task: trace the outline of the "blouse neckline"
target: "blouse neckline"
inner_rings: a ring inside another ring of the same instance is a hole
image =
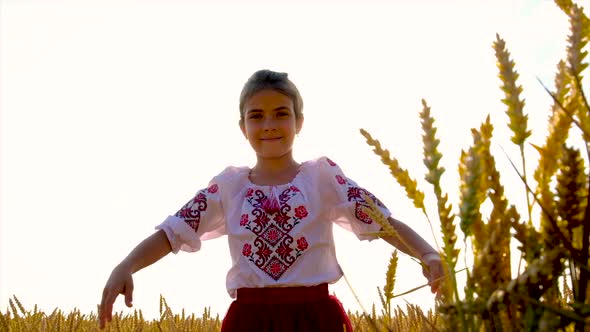
[[[263,188],[267,188],[285,186],[289,186],[291,185],[298,180],[302,173],[304,169],[307,165],[309,161],[303,161],[299,166],[298,170],[296,174],[289,182],[280,184],[268,185],[264,185],[253,183],[250,178],[250,176],[251,168],[247,167],[245,168],[246,174],[246,180],[250,186],[258,187]]]

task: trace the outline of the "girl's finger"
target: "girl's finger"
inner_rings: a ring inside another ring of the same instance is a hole
[[[125,286],[125,290],[124,294],[125,298],[125,302],[128,307],[132,307],[132,301],[133,285],[132,281],[130,282],[128,282]]]
[[[435,280],[431,285],[431,292],[433,293],[437,293],[440,285],[440,281],[439,280]]]
[[[99,306],[99,320],[101,328],[105,327],[104,326],[104,321],[106,313],[105,306],[106,308],[106,299],[108,296],[108,292],[107,288],[105,288],[102,295],[101,302]]]
[[[106,299],[105,300],[104,313],[104,317],[107,322],[110,322],[112,319],[112,314],[113,304],[118,294],[114,293],[109,293]]]
[[[430,281],[430,272],[425,268],[427,267],[423,265],[422,270],[422,272],[425,278]]]
[[[438,264],[432,267],[432,273],[431,277],[433,281],[431,289],[433,293],[437,293],[442,282],[442,278],[444,277],[443,271],[441,265]]]
[[[100,306],[99,307],[99,324],[101,329],[105,327],[105,323],[110,320],[110,313],[112,309],[112,302],[109,304],[112,293],[108,290],[105,288]]]

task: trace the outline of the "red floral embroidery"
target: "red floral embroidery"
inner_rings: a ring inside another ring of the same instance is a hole
[[[261,242],[259,243],[261,244],[256,254],[256,255],[260,256],[263,259],[268,259],[268,258],[272,253],[272,252],[268,246],[265,243]]]
[[[337,166],[336,163],[334,163],[331,159],[327,158],[326,159],[326,160],[330,166]]]
[[[349,201],[354,199],[355,200],[362,199],[362,193],[361,188],[357,187],[349,187],[348,190],[348,199]]]
[[[341,175],[336,175],[336,177],[335,177],[338,183],[342,185],[345,184],[346,181],[344,179]]]
[[[300,206],[295,209],[295,217],[299,219],[301,219],[305,218],[308,214],[307,210],[306,210],[305,206]]]
[[[285,229],[286,227],[287,229],[286,225],[288,225],[288,221],[291,219],[288,215],[280,213],[278,213],[274,216],[273,220],[281,227]]]
[[[308,244],[305,238],[306,237],[302,237],[297,240],[298,249],[302,250],[302,251],[308,248]]]
[[[357,205],[355,209],[355,215],[357,219],[365,223],[370,224],[374,221],[365,213],[361,210],[360,205]]]
[[[277,227],[273,227],[273,225],[272,225],[263,233],[262,237],[270,243],[274,245],[275,244],[280,240],[283,234],[279,230]]]
[[[248,258],[255,266],[275,280],[279,280],[282,276],[302,254],[309,245],[305,239],[301,237],[296,244],[295,239],[289,234],[308,214],[306,207],[302,205],[295,207],[290,204],[290,200],[301,191],[295,186],[290,186],[280,192],[271,191],[268,195],[261,189],[247,190],[246,199],[253,209],[247,216],[248,223],[241,226],[255,234],[256,238],[247,244],[251,245]]]
[[[257,227],[256,228],[260,230],[264,229],[270,220],[270,218],[265,213],[261,213],[253,222],[255,223]]]
[[[207,207],[207,197],[203,192],[199,192],[196,196],[183,206],[174,216],[181,218],[193,229],[197,232],[200,222],[201,216],[201,212],[206,211]]]
[[[268,263],[264,269],[265,272],[267,273],[276,280],[278,280],[283,273],[285,272],[288,267],[288,266],[281,262],[277,257],[273,257],[269,263]]]
[[[252,251],[251,250],[252,248],[250,244],[245,244],[243,247],[243,249],[242,254],[247,257],[251,255]]]
[[[248,224],[248,214],[244,214],[241,216],[240,225],[241,226],[246,226],[244,225]]]
[[[210,193],[216,193],[218,190],[218,185],[216,184],[211,185],[207,190]]]
[[[285,243],[281,243],[281,244],[276,251],[279,256],[283,259],[285,260],[290,255],[293,250],[290,246]]]
[[[276,261],[275,261],[270,264],[269,263],[269,268],[270,272],[274,275],[278,275],[282,269],[282,266]]]
[[[373,220],[361,209],[366,208],[370,208],[364,197],[364,194],[374,201],[377,206],[381,207],[385,207],[381,201],[376,198],[373,194],[366,190],[362,188],[358,187],[350,186],[347,193],[348,197],[348,201],[355,201],[355,217],[360,221],[367,224],[372,224]]]
[[[246,194],[246,197],[251,197],[254,192],[255,191],[251,188],[249,188]]]

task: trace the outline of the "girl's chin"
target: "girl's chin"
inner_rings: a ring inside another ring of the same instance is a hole
[[[284,157],[290,154],[292,150],[279,150],[281,151],[258,150],[257,152],[256,150],[258,158],[271,159],[275,159]]]

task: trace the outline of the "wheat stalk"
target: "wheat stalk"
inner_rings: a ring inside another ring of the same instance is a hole
[[[557,195],[556,205],[559,216],[558,224],[566,236],[572,243],[573,247],[580,250],[582,246],[581,237],[577,241],[573,241],[573,229],[582,226],[586,205],[587,188],[584,162],[580,155],[579,150],[565,146],[563,157],[560,161],[561,166],[560,171],[557,177],[557,184],[556,189]]]
[[[582,71],[587,68],[588,64],[583,62],[588,53],[584,49],[590,38],[590,24],[587,17],[584,14],[582,8],[574,4],[569,9],[568,13],[570,24],[570,34],[567,39],[568,43],[567,50],[567,72],[572,78],[571,90],[570,97],[568,101],[569,107],[575,111],[583,131],[586,133],[590,132],[590,111],[587,107],[583,107],[584,103],[583,91],[578,83],[582,81]],[[587,144],[587,152],[590,156],[590,150]]]
[[[423,145],[424,163],[428,171],[425,180],[433,185],[435,196],[437,200],[437,205],[443,238],[444,246],[444,252],[451,270],[455,268],[459,251],[455,246],[457,238],[455,231],[455,226],[454,221],[455,215],[451,213],[452,205],[448,203],[448,196],[445,192],[443,196],[440,184],[440,179],[445,170],[443,167],[439,166],[439,162],[443,155],[437,149],[440,142],[436,137],[437,128],[434,125],[434,119],[430,113],[430,109],[425,100],[422,100],[423,109],[420,115],[423,132]]]
[[[476,239],[476,246],[478,242],[483,243],[485,236],[484,224],[481,219],[479,208],[483,200],[483,195],[481,191],[481,163],[480,156],[477,150],[479,148],[476,143],[466,151],[462,151],[461,154],[459,169],[460,183],[460,189],[459,216],[461,220],[460,227],[466,237],[470,236],[475,233]],[[472,132],[475,141],[479,135],[474,129]]]
[[[497,60],[497,66],[499,70],[499,77],[503,84],[501,87],[505,94],[505,98],[501,101],[508,106],[506,113],[509,118],[509,127],[513,133],[512,142],[519,146],[522,163],[522,169],[525,180],[527,179],[526,172],[526,160],[524,156],[524,141],[531,135],[531,131],[527,129],[528,115],[524,114],[523,110],[525,105],[524,101],[519,98],[523,88],[516,83],[519,75],[514,68],[515,64],[510,58],[510,54],[506,47],[505,41],[496,33],[496,40],[493,44]],[[533,220],[531,215],[532,209],[528,192],[525,190],[527,206],[529,221]]]
[[[566,97],[570,90],[571,80],[566,72],[566,65],[564,61],[560,61],[558,65],[558,70],[555,80],[555,93],[552,94],[555,98],[549,123],[548,134],[543,147],[534,146],[540,154],[538,166],[534,173],[534,177],[537,182],[537,191],[541,203],[552,218],[556,218],[555,204],[550,187],[551,179],[557,170],[558,166],[558,161],[561,157],[563,146],[568,137],[573,117],[569,114],[560,105],[566,103]],[[540,215],[544,239],[549,236],[546,230],[551,230],[547,214],[543,213]],[[564,106],[569,108],[569,105]]]
[[[497,60],[497,66],[499,70],[499,77],[503,84],[501,87],[505,94],[505,98],[501,101],[508,106],[506,113],[509,118],[509,127],[513,132],[512,142],[519,146],[521,155],[523,175],[526,181],[526,167],[524,155],[524,141],[531,135],[531,131],[527,129],[528,115],[524,114],[523,110],[525,105],[524,101],[519,98],[523,88],[516,83],[519,75],[514,68],[515,64],[510,58],[510,53],[506,48],[505,41],[496,33],[496,40],[493,44]],[[529,194],[525,191],[527,202],[527,208],[530,222],[532,218],[531,214],[532,206],[529,199]]]
[[[440,183],[441,176],[445,171],[444,167],[439,166],[439,162],[443,155],[437,150],[440,141],[436,136],[437,129],[434,125],[435,120],[431,115],[431,110],[424,98],[422,101],[423,108],[420,114],[423,133],[423,153],[424,157],[423,161],[428,171],[425,177],[426,181],[432,184],[435,196],[437,200],[437,206],[444,246],[443,249],[443,257],[446,267],[446,274],[449,278],[442,284],[443,294],[442,298],[445,303],[452,303],[460,300],[454,271],[457,262],[459,251],[456,247],[457,237],[455,231],[456,227],[454,221],[455,216],[452,212],[452,205],[448,203],[448,194],[443,195]]]
[[[528,115],[523,113],[524,101],[519,98],[523,88],[516,83],[519,75],[514,68],[515,64],[510,58],[510,53],[506,48],[505,41],[496,33],[496,40],[493,44],[497,60],[497,64],[499,71],[499,77],[504,85],[500,86],[506,97],[501,101],[508,106],[506,113],[510,119],[509,126],[513,133],[512,142],[517,145],[522,146],[531,133],[527,128]]]
[[[490,150],[493,129],[489,115],[481,126],[479,131],[481,135],[480,148],[478,149],[482,165],[482,179],[484,183],[484,188],[493,205],[488,223],[489,227],[494,227],[492,233],[495,233],[497,240],[493,242],[494,252],[496,253],[494,271],[498,271],[498,279],[494,283],[494,287],[500,286],[503,282],[511,279],[510,246],[510,231],[511,223],[513,218],[519,218],[518,214],[514,215],[509,213],[508,208],[508,201],[504,194],[504,188],[500,181],[500,174],[496,168],[496,162]],[[488,242],[494,235],[492,234],[488,239]]]
[[[423,192],[417,189],[417,182],[411,178],[408,171],[400,167],[399,162],[394,158],[390,158],[389,151],[386,149],[382,149],[379,141],[372,138],[370,134],[363,129],[360,129],[361,134],[365,137],[368,144],[374,148],[373,150],[381,159],[384,164],[389,167],[391,173],[397,181],[405,190],[408,198],[410,198],[413,202],[415,207],[421,209],[426,216],[426,210],[424,204],[424,198],[425,196]]]

